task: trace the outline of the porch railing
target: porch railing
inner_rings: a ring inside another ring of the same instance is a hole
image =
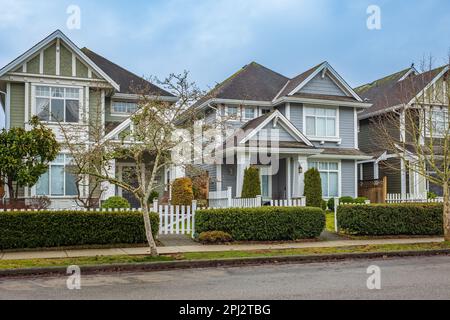
[[[403,194],[405,195],[399,194],[387,194],[387,197],[386,202],[389,203],[441,203],[443,202],[443,198],[439,197],[434,199],[429,199],[427,194]]]

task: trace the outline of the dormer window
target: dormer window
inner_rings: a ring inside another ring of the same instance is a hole
[[[244,112],[244,119],[247,120],[251,120],[255,118],[256,110],[255,108],[251,107],[245,107]]]

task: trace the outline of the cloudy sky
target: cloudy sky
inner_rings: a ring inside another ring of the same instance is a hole
[[[221,81],[251,61],[256,61],[287,76],[293,76],[325,60],[330,62],[335,68],[353,86],[365,83],[389,73],[408,67],[413,62],[419,64],[423,57],[433,55],[436,64],[443,64],[450,48],[450,0],[232,0],[135,0],[131,1],[85,0],[56,1],[52,0],[0,0],[0,67],[5,65],[56,29],[61,29],[80,47],[86,46],[139,75],[163,77],[173,72],[190,71],[192,79],[205,89]],[[381,8],[381,30],[368,30],[367,25],[367,9],[372,4]],[[67,8],[71,5],[77,5],[81,10],[81,29],[71,31],[67,26]]]

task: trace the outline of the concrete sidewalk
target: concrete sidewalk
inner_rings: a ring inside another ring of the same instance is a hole
[[[409,239],[393,239],[371,240],[344,240],[316,242],[295,243],[273,244],[223,245],[215,245],[207,246],[203,245],[168,247],[158,247],[159,254],[173,254],[182,253],[205,252],[238,251],[271,250],[296,249],[309,248],[340,247],[374,245],[397,244],[409,244],[432,243],[443,242],[444,238],[411,238]],[[68,258],[125,255],[149,255],[149,250],[144,247],[142,248],[124,248],[102,249],[70,250],[38,251],[10,252],[0,252],[0,260],[20,260],[33,259],[56,258]]]

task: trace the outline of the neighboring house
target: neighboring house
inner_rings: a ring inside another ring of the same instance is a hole
[[[99,117],[106,134],[111,133],[136,111],[138,96],[133,93],[133,87],[144,84],[153,91],[154,95],[165,101],[173,102],[178,101],[176,97],[86,48],[80,49],[66,36],[58,30],[34,46],[29,50],[0,70],[0,91],[6,91],[5,104],[6,128],[18,127],[27,128],[29,119],[36,115],[54,131],[59,142],[64,142],[57,123],[65,123],[82,127],[86,126],[86,137],[89,137],[87,124],[90,118]],[[49,170],[34,188],[22,190],[21,195],[25,198],[37,196],[49,196],[54,207],[72,207],[77,194],[73,176],[66,169],[70,164],[70,155],[63,149],[60,154],[50,166]],[[112,161],[111,166],[114,173],[120,178],[130,165],[122,161]],[[134,198],[111,185],[107,185],[103,198],[115,195],[122,195],[135,202]],[[160,180],[165,181],[162,173]],[[83,194],[87,194],[87,190],[82,190]]]
[[[406,165],[403,159],[399,157],[399,153],[405,152],[408,156],[409,161],[415,161],[413,138],[408,133],[408,119],[414,118],[418,128],[420,123],[424,123],[425,119],[430,119],[430,111],[433,126],[439,127],[441,122],[448,125],[448,116],[445,101],[446,80],[448,75],[449,67],[445,66],[424,73],[420,73],[413,67],[401,71],[355,89],[358,94],[374,106],[365,110],[358,115],[360,127],[359,138],[361,150],[373,156],[372,160],[360,161],[360,180],[377,180],[387,177],[387,189],[390,194],[400,194],[404,197],[408,194],[424,198],[429,190],[442,196],[442,188],[429,183],[426,179],[415,172],[406,170]],[[406,150],[399,150],[395,152],[387,146],[379,129],[389,127],[389,133],[394,141],[398,141],[399,145],[406,146]],[[431,89],[434,95],[433,99],[420,99],[425,94],[429,94]],[[429,133],[423,132],[421,139],[429,139]],[[420,101],[427,101],[427,105],[423,105]]]
[[[210,191],[223,191],[231,186],[234,198],[241,197],[245,169],[251,165],[256,165],[261,169],[262,195],[265,200],[290,199],[304,196],[304,173],[310,168],[316,168],[321,172],[324,198],[343,196],[358,196],[357,162],[372,158],[359,150],[357,113],[372,106],[362,99],[327,62],[321,64],[291,79],[253,62],[217,86],[205,97],[192,106],[202,117],[205,123],[213,124],[224,119],[232,130],[244,129],[245,134],[239,135],[232,131],[226,139],[230,142],[216,152],[226,152],[226,156],[234,158],[234,165],[224,160],[213,164],[198,166],[208,172],[211,180]],[[275,151],[279,156],[279,163],[264,164],[259,160],[255,161],[255,155],[266,145],[278,145]],[[251,144],[255,139],[259,140],[260,145]],[[277,129],[275,137],[270,135]]]

